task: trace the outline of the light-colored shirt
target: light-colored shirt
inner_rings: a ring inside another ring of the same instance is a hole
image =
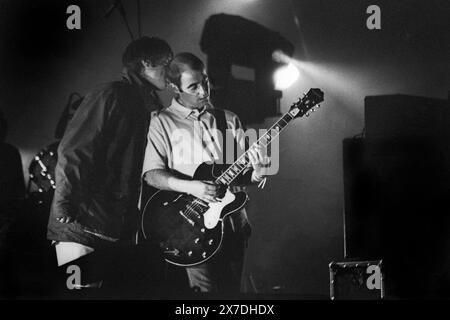
[[[173,99],[171,105],[152,118],[148,134],[148,140],[143,167],[143,173],[153,169],[169,169],[183,175],[190,177],[194,175],[196,169],[201,163],[211,161],[220,162],[222,153],[220,139],[225,140],[217,128],[217,122],[214,116],[207,111],[213,106],[207,106],[201,110],[186,108]],[[224,110],[228,130],[243,148],[243,127],[237,115],[227,110]],[[227,163],[231,164],[234,161],[228,160],[234,158],[227,156]]]
[[[55,246],[56,253],[58,266],[60,266],[77,259],[94,251],[94,249],[90,247],[78,243],[72,242],[57,242]]]
[[[148,133],[148,139],[143,166],[143,174],[150,170],[159,169],[164,169],[187,178],[192,178],[200,163],[212,161],[231,164],[234,157],[228,154],[223,160],[222,155],[222,146],[219,141],[223,138],[223,145],[227,142],[218,129],[216,117],[207,111],[213,106],[206,106],[201,110],[186,108],[173,98],[171,105],[152,117]],[[237,115],[230,111],[224,110],[228,130],[244,150],[244,133],[242,124]],[[248,223],[246,213],[242,210],[238,223],[242,225]],[[232,149],[227,143],[227,154]]]

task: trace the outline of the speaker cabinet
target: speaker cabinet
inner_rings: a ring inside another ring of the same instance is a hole
[[[438,286],[444,284],[449,287],[450,226],[448,197],[450,193],[448,138],[445,125],[447,112],[437,99],[428,100],[424,98],[397,96],[384,96],[366,100],[366,122],[367,130],[365,138],[352,138],[343,140],[344,190],[344,250],[345,258],[368,260],[376,258],[382,258],[394,292],[400,297],[413,297],[432,296],[439,291]],[[429,115],[422,117],[424,108],[428,109]]]

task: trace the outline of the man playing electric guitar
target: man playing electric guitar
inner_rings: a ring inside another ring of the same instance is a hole
[[[144,178],[149,185],[158,189],[178,192],[191,195],[210,205],[220,202],[224,194],[224,188],[210,181],[193,180],[194,173],[201,163],[206,161],[215,162],[221,158],[226,159],[223,148],[219,142],[220,123],[225,123],[228,130],[232,132],[239,146],[244,150],[243,128],[239,119],[233,112],[213,108],[209,99],[210,89],[204,63],[191,53],[179,53],[169,65],[168,78],[176,96],[169,107],[163,110],[151,120],[143,168]],[[239,293],[246,243],[251,230],[245,210],[241,209],[224,219],[224,234],[220,251],[211,258],[200,264],[186,267],[190,288],[197,291],[206,292]],[[258,183],[264,178],[266,169],[263,163],[265,159],[263,149],[257,146],[248,151],[251,165],[245,170],[240,180],[240,184]],[[223,136],[223,146],[227,142]]]

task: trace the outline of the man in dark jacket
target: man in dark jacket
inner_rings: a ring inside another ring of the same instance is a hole
[[[106,287],[111,276],[111,267],[118,268],[117,261],[123,260],[121,249],[131,244],[138,225],[138,202],[141,184],[140,178],[146,142],[146,138],[151,112],[163,107],[155,91],[166,89],[165,69],[172,57],[172,50],[165,41],[157,38],[143,37],[130,43],[123,54],[124,73],[122,80],[102,85],[87,95],[69,123],[58,149],[58,162],[55,170],[56,180],[56,188],[49,218],[47,237],[55,244],[59,266],[77,265],[81,270],[81,284],[74,281],[69,289],[84,287]]]

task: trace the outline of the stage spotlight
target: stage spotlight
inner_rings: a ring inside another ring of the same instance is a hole
[[[289,64],[291,61],[293,59],[281,50],[274,50],[272,54],[272,58],[275,62]]]
[[[281,90],[286,89],[292,85],[299,77],[299,70],[291,63],[281,67],[274,72],[274,76],[273,76],[275,87],[277,90]]]

